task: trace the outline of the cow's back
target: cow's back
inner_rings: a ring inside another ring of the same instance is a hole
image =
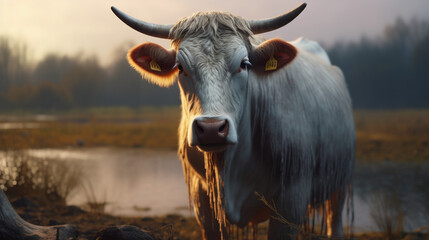
[[[330,64],[331,64],[330,58],[329,57],[326,51],[322,48],[318,42],[310,40],[306,38],[302,37],[290,42],[293,45],[300,51],[305,51],[314,55],[325,61]]]

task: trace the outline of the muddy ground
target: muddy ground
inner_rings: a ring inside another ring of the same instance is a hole
[[[59,202],[51,201],[35,197],[27,198],[9,196],[10,199],[15,209],[22,218],[31,223],[39,225],[54,225],[69,224],[76,225],[80,234],[78,239],[83,240],[89,240],[94,239],[96,233],[108,227],[122,225],[132,225],[147,231],[157,239],[167,240],[196,240],[201,239],[201,234],[196,220],[192,217],[185,217],[177,215],[167,215],[159,217],[141,217],[137,218],[125,217],[116,217],[101,213],[87,212],[76,206],[67,206]],[[352,238],[373,240],[378,239],[402,239],[406,240],[417,239],[429,240],[429,225],[425,228],[417,229],[416,231],[407,233],[397,233],[392,236],[387,236],[386,233],[377,232],[371,233],[355,233]],[[257,235],[257,239],[266,239],[267,225],[263,224],[258,227]],[[249,230],[249,236],[252,236],[252,230]],[[237,239],[247,239],[245,238],[234,238]]]

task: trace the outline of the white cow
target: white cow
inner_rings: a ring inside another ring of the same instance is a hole
[[[238,226],[254,225],[269,219],[269,239],[295,238],[296,229],[273,218],[276,213],[298,226],[302,226],[308,219],[310,211],[321,210],[328,235],[342,235],[342,220],[341,213],[345,203],[346,188],[350,183],[354,164],[355,146],[355,134],[351,102],[342,72],[338,67],[332,66],[326,53],[317,43],[303,39],[290,43],[277,39],[259,42],[252,35],[276,29],[290,22],[305,8],[305,3],[291,12],[272,19],[251,21],[224,12],[200,12],[180,20],[174,25],[160,25],[143,22],[127,15],[112,7],[115,14],[128,25],[142,33],[158,37],[172,39],[172,49],[167,50],[153,43],[145,43],[134,48],[128,54],[129,63],[148,81],[166,88],[178,80],[182,105],[182,115],[179,130],[179,152],[190,196],[204,239],[228,239],[229,223]],[[255,193],[274,203],[279,212],[273,213]]]

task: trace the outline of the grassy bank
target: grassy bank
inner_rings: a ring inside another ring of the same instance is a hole
[[[153,108],[146,108],[133,109],[127,108],[97,108],[81,110],[73,110],[66,112],[54,112],[48,113],[48,120],[44,121],[37,120],[39,115],[20,112],[0,114],[0,123],[37,123],[36,127],[7,129],[0,128],[0,149],[53,148],[58,148],[82,146],[89,147],[104,146],[127,147],[162,148],[175,149],[177,145],[177,128],[179,123],[180,113],[179,107]],[[387,160],[400,161],[429,161],[429,110],[355,110],[355,117],[357,140],[357,159],[361,161]]]
[[[0,117],[1,122],[24,123],[24,128],[4,129],[0,129],[0,149],[7,149],[50,148],[58,148],[82,146],[89,147],[104,146],[127,147],[164,148],[174,149],[177,145],[177,127],[179,123],[179,107],[172,108],[141,108],[137,109],[121,108],[100,108],[80,110],[76,110],[60,113],[51,113],[43,115],[48,121],[37,121],[40,115],[24,113],[5,114]],[[36,127],[26,127],[25,123],[33,123],[37,123]]]
[[[355,110],[355,121],[357,138],[356,149],[356,156],[359,161],[389,160],[407,162],[420,162],[424,161],[429,162],[429,110]]]

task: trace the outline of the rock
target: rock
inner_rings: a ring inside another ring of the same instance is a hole
[[[402,240],[415,240],[428,239],[426,238],[425,238],[424,234],[419,233],[415,233],[413,234],[407,234],[404,238],[403,236]]]
[[[152,221],[155,219],[151,217],[144,217],[140,220],[145,221]]]
[[[100,231],[95,234],[94,240],[155,240],[155,238],[148,232],[137,227],[128,225],[123,225],[121,226],[115,226],[109,227]]]
[[[76,145],[79,147],[83,147],[85,144],[85,142],[81,139],[77,139],[76,141]]]
[[[12,206],[18,208],[23,207],[31,209],[34,208],[38,208],[38,205],[32,201],[27,198],[23,197],[12,202]]]
[[[48,224],[49,226],[60,225],[64,223],[59,223],[59,222],[53,219],[51,219]]]
[[[68,206],[67,205],[66,210],[62,215],[64,216],[77,215],[81,214],[86,213],[85,211],[80,208],[76,206]]]
[[[35,218],[35,216],[28,214],[23,214],[22,213],[21,218],[27,221],[31,220]]]
[[[73,225],[61,225],[59,226],[54,226],[55,229],[57,229],[56,240],[73,240],[78,239],[79,233],[77,230],[77,227]]]

